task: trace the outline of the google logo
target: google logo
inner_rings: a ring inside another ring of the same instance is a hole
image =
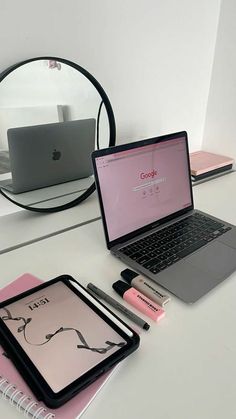
[[[157,170],[153,169],[152,171],[146,173],[142,172],[140,174],[140,178],[143,179],[152,178],[157,175]]]

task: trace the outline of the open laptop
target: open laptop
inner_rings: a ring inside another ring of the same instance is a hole
[[[7,133],[8,137],[9,155],[12,179],[2,180],[0,186],[15,194],[62,183],[87,177],[93,174],[91,158],[91,154],[95,146],[95,118],[86,119],[16,128],[9,129]]]
[[[95,177],[107,245],[111,252],[132,268],[150,278],[187,303],[193,303],[230,275],[236,268],[236,227],[194,209],[190,171],[187,132],[179,132],[168,135],[95,151],[92,154]]]

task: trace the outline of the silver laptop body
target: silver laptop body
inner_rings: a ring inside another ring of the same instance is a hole
[[[71,121],[16,128],[12,128],[8,130],[9,157],[12,176],[12,180],[7,182],[1,182],[1,186],[15,194],[53,185],[83,178],[90,176],[93,172],[91,160],[91,154],[95,146],[95,118]]]
[[[190,172],[187,133],[185,131],[92,152],[94,171],[107,246],[113,254],[136,271],[145,275],[187,303],[195,302],[230,275],[236,268],[236,227],[230,224],[204,213],[194,209]]]

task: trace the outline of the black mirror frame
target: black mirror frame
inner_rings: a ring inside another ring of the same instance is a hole
[[[109,143],[109,147],[115,145],[116,141],[116,127],[115,120],[111,104],[103,88],[93,76],[86,70],[82,67],[75,63],[69,60],[63,58],[48,56],[44,56],[40,57],[36,57],[19,62],[9,67],[0,73],[0,82],[8,76],[8,75],[19,67],[20,67],[31,62],[42,60],[55,60],[70,66],[74,68],[83,74],[93,85],[97,90],[102,98],[102,102],[106,109],[108,117],[110,129]],[[65,210],[77,205],[83,201],[88,197],[96,190],[95,181],[82,195],[70,202],[66,204],[51,208],[36,208],[21,204],[8,197],[0,187],[0,193],[7,199],[21,208],[36,212],[40,212],[49,213]]]

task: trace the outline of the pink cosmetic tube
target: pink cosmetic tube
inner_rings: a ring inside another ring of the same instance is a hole
[[[133,306],[138,310],[155,321],[158,321],[165,316],[165,311],[155,303],[143,294],[124,282],[118,279],[113,285],[113,289],[126,301]]]

